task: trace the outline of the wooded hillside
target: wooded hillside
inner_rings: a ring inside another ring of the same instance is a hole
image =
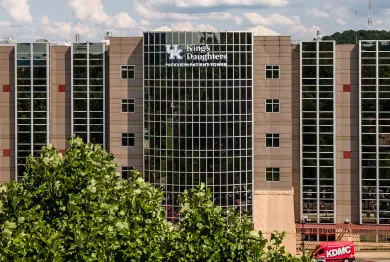
[[[348,30],[341,33],[337,32],[329,36],[325,36],[324,35],[323,40],[335,40],[337,44],[355,44],[356,42],[356,31],[352,30]],[[390,40],[390,31],[380,30],[359,30],[358,33],[358,40]]]

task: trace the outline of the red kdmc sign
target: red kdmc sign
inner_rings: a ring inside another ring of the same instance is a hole
[[[341,256],[352,253],[351,252],[351,247],[349,246],[345,246],[347,247],[342,247],[335,249],[327,250],[326,253],[326,258],[330,258],[340,256]]]
[[[354,246],[353,242],[349,241],[344,241],[346,242],[324,242],[319,245],[314,253],[314,258],[318,261],[332,261],[337,262],[335,261],[350,262],[355,261],[355,253]]]

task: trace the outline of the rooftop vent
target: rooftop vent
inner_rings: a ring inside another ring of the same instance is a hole
[[[317,33],[317,40],[322,40],[322,31],[318,30]]]
[[[106,32],[106,36],[105,39],[108,40],[111,36],[112,38],[112,32]]]
[[[52,41],[51,46],[71,46],[71,43],[69,42],[53,42]]]
[[[76,34],[75,37],[75,42],[78,43],[79,42],[79,38],[80,38],[79,34]]]

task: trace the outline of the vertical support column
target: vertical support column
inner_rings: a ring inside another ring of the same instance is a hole
[[[90,64],[89,66],[90,60],[90,43],[87,43],[87,100],[86,98],[87,106],[87,139],[86,143],[90,143],[91,142],[90,133]]]
[[[74,134],[74,43],[72,43],[71,48],[71,97],[70,101],[71,105],[71,134],[72,140],[73,142]]]
[[[337,211],[337,187],[337,134],[337,127],[336,129],[337,121],[337,116],[336,118],[337,110],[337,102],[336,75],[336,43],[337,42],[333,41],[333,160],[334,169],[333,176],[334,185],[333,192],[333,205],[334,219],[334,223],[337,223],[336,217]]]
[[[34,116],[33,118],[34,113],[33,106],[34,108],[34,103],[33,96],[34,92],[33,81],[34,80],[33,73],[33,56],[34,58],[33,49],[33,45],[31,42],[30,47],[30,55],[31,53],[30,60],[30,81],[31,79],[30,86],[30,93],[31,91],[30,100],[30,115],[31,123],[30,121],[31,129],[31,134],[30,138],[31,148],[31,154],[33,154],[34,142],[34,124],[33,126],[34,120]]]
[[[300,108],[300,114],[299,118],[300,124],[300,131],[301,129],[299,142],[300,144],[300,202],[300,215],[301,221],[303,218],[303,159],[302,154],[303,150],[302,131],[303,122],[302,118],[303,116],[302,112],[303,108],[302,103],[302,53],[303,49],[302,47],[302,43],[301,41],[299,46],[300,50],[300,53],[299,51],[300,59],[300,71],[299,69],[300,75],[299,79],[300,83],[299,86],[300,100],[300,104],[299,102]]]
[[[50,118],[51,106],[50,99],[51,95],[50,88],[51,84],[50,69],[50,44],[46,44],[46,55],[47,53],[46,60],[46,93],[47,91],[46,100],[46,111],[47,127],[46,131],[47,133],[46,142],[47,140],[46,144],[50,144],[51,136],[51,116]]]
[[[380,207],[379,196],[379,173],[380,175],[379,168],[380,168],[379,161],[379,98],[379,82],[379,51],[379,41],[375,41],[375,46],[376,50],[375,54],[376,66],[376,114],[376,206],[377,220],[377,224],[379,224],[379,211]]]
[[[359,54],[358,56],[359,64],[358,73],[359,81],[358,85],[359,99],[359,128],[359,137],[358,141],[359,145],[359,221],[361,225],[362,223],[362,194],[362,138],[362,108],[361,104],[362,104],[361,98],[362,100],[361,91],[361,62],[361,42],[359,39],[358,46],[358,50]]]
[[[319,139],[320,141],[319,131],[320,133],[319,127],[320,125],[319,120],[320,116],[319,113],[320,109],[319,102],[319,81],[320,77],[319,72],[320,69],[319,64],[319,41],[316,41],[316,151],[317,149],[316,154],[317,160],[316,158],[317,182],[317,189],[316,187],[317,195],[317,206],[316,210],[317,214],[317,223],[320,223],[320,199],[319,201],[320,195],[320,162],[319,164],[320,158],[319,151],[320,144]]]
[[[15,123],[14,128],[15,137],[14,142],[15,154],[15,158],[14,162],[15,166],[15,174],[14,172],[15,177],[15,181],[18,181],[18,132],[18,127],[17,129],[18,123],[18,116],[17,111],[18,113],[17,107],[18,109],[17,96],[18,87],[17,76],[18,72],[17,71],[17,61],[18,55],[17,57],[18,50],[18,46],[19,45],[15,44],[14,51],[14,107]]]
[[[103,148],[106,149],[107,149],[106,142],[106,103],[106,47],[105,43],[102,44],[103,60],[103,84],[102,82],[103,86],[103,131],[102,129],[103,135]]]

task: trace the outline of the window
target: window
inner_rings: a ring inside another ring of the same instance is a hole
[[[122,112],[131,112],[131,113],[135,112],[135,99],[122,99]]]
[[[266,147],[270,148],[273,147],[279,147],[279,143],[280,135],[278,134],[266,134]]]
[[[132,167],[122,167],[121,170],[121,178],[125,180],[126,179],[128,179],[131,171],[133,171],[134,168]]]
[[[266,181],[271,182],[276,182],[280,181],[280,168],[266,168]]]
[[[279,99],[266,99],[266,112],[279,112],[280,108]]]
[[[121,68],[121,79],[134,79],[135,73],[135,66],[129,65],[122,65]]]
[[[130,147],[135,146],[135,138],[134,133],[122,133],[122,146],[125,146]]]
[[[269,79],[279,79],[280,77],[280,69],[279,65],[267,65],[266,68],[266,78]]]

